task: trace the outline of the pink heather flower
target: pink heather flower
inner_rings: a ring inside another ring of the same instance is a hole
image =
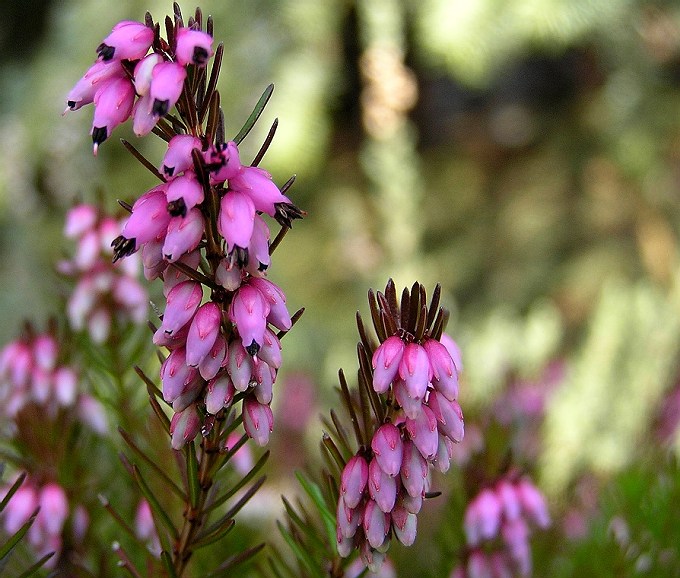
[[[267,317],[267,321],[281,331],[289,331],[292,325],[292,321],[286,305],[286,297],[282,290],[275,284],[267,279],[254,277],[249,280],[249,284],[257,289],[264,297],[269,307],[269,312]]]
[[[414,514],[409,512],[404,508],[397,505],[391,513],[392,527],[397,538],[403,545],[408,546],[412,545],[415,541],[417,530],[417,516]]]
[[[181,64],[172,62],[163,62],[154,67],[152,73],[152,80],[149,94],[152,100],[152,114],[161,117],[167,114],[176,103],[179,100],[187,74],[186,70]]]
[[[68,503],[66,495],[62,487],[55,483],[49,483],[41,488],[39,501],[40,509],[39,518],[40,516],[43,525],[48,534],[57,535],[61,533],[69,511]]]
[[[426,406],[422,406],[420,414],[414,419],[406,418],[406,429],[411,439],[424,458],[428,460],[432,460],[437,452],[439,440],[437,425],[437,420],[433,412]]]
[[[264,361],[260,361],[258,358],[254,358],[254,369],[253,376],[254,382],[253,392],[259,403],[267,405],[271,403],[273,396],[273,384],[275,380],[275,372]]]
[[[397,478],[389,475],[383,471],[376,458],[373,458],[369,465],[369,470],[368,487],[370,496],[384,513],[390,513],[394,507],[396,500],[398,487],[397,486]]]
[[[498,535],[501,521],[502,506],[495,492],[488,488],[484,488],[469,505],[466,511],[464,521],[464,526],[468,545],[472,546],[476,546],[483,540],[490,540],[494,538]]]
[[[46,371],[54,369],[57,360],[58,352],[58,345],[54,337],[48,334],[39,334],[34,340],[32,346],[32,350],[35,362],[37,366]]]
[[[402,464],[400,472],[401,482],[408,495],[414,497],[422,496],[425,486],[428,470],[427,462],[418,449],[409,439],[404,442]]]
[[[244,428],[249,437],[253,439],[260,447],[265,446],[269,440],[269,436],[273,429],[273,415],[270,407],[259,403],[254,397],[247,397],[242,404],[242,415]]]
[[[520,576],[529,576],[531,572],[531,554],[528,539],[529,530],[523,518],[519,517],[518,518],[504,522],[501,529],[502,537],[508,551],[510,558],[516,563]]]
[[[212,46],[213,38],[208,34],[204,32],[183,27],[177,31],[177,45],[175,53],[177,61],[182,65],[193,64],[199,66],[205,66],[208,60],[213,55]]]
[[[462,411],[459,405],[456,401],[450,401],[439,392],[435,391],[430,393],[427,404],[433,412],[437,420],[439,430],[445,435],[449,437],[456,442],[462,441],[464,434],[464,424]]]
[[[419,493],[421,494],[415,495],[411,495],[407,493],[400,493],[398,500],[398,504],[404,507],[408,511],[415,514],[419,513],[422,507],[423,502],[424,498],[424,492]]]
[[[235,142],[229,141],[228,143],[215,147],[211,147],[205,152],[204,157],[205,161],[213,175],[211,179],[211,183],[222,183],[235,177],[241,169],[242,165],[241,166],[238,148]]]
[[[521,516],[521,506],[518,493],[513,483],[503,477],[496,485],[495,490],[498,498],[501,503],[503,511],[504,519],[509,520],[513,520]]]
[[[244,476],[250,472],[254,465],[253,453],[249,444],[243,444],[236,452],[230,462],[234,467],[235,470],[239,475]],[[233,431],[227,438],[225,446],[225,450],[231,450],[240,440],[242,436],[238,431]]]
[[[258,167],[253,167],[243,166],[239,172],[229,180],[229,185],[232,190],[241,192],[246,194],[251,198],[256,210],[274,217],[276,213],[276,205],[279,203],[291,203],[290,199],[283,195],[272,179],[270,174]]]
[[[25,481],[15,493],[7,504],[4,516],[4,528],[6,533],[11,535],[17,532],[21,527],[30,517],[39,505],[39,498],[36,490],[27,483]]]
[[[163,57],[159,54],[155,53],[151,53],[138,62],[134,69],[133,80],[136,92],[141,98],[149,93],[153,76],[153,70],[156,65],[163,62]]]
[[[268,227],[260,215],[256,214],[253,223],[253,231],[248,248],[248,263],[246,267],[247,271],[254,277],[258,277],[262,276],[271,263],[269,248],[270,232]]]
[[[282,350],[281,344],[278,338],[270,329],[266,328],[264,333],[263,344],[257,354],[258,358],[267,363],[272,368],[277,369],[281,366],[282,360],[281,350]]]
[[[135,103],[132,110],[133,124],[133,131],[137,137],[141,137],[151,133],[153,129],[156,125],[159,117],[153,114],[152,109],[153,102],[150,94],[148,93],[140,97]]]
[[[167,305],[163,317],[163,321],[157,333],[164,333],[170,335],[181,329],[190,321],[200,305],[203,295],[203,288],[200,283],[193,281],[184,281],[173,288],[168,295],[167,300]]]
[[[97,52],[101,60],[106,61],[114,59],[119,60],[137,60],[143,57],[147,52],[153,42],[154,34],[153,30],[142,23],[131,21],[122,21],[115,26],[112,31],[102,42],[97,48]]]
[[[215,279],[217,283],[229,291],[235,291],[241,285],[242,273],[238,266],[230,259],[225,258],[220,261],[215,275]]]
[[[66,214],[64,230],[64,235],[70,239],[75,239],[80,237],[95,227],[98,219],[97,210],[93,205],[85,204],[80,204],[71,208]]]
[[[205,400],[207,412],[214,415],[229,404],[230,404],[236,391],[230,378],[226,372],[209,381],[206,391]]]
[[[209,352],[201,361],[198,367],[200,375],[206,380],[209,380],[215,377],[222,366],[226,364],[227,350],[227,341],[221,333],[217,335],[215,342]]]
[[[82,422],[86,424],[95,432],[101,435],[105,435],[108,431],[108,421],[105,409],[100,402],[90,395],[83,394],[78,397],[77,408],[78,417]]]
[[[168,210],[171,215],[184,217],[189,210],[198,204],[202,203],[204,199],[204,192],[195,175],[192,171],[186,171],[184,174],[173,179],[169,184],[167,190]]]
[[[493,576],[492,570],[489,559],[485,552],[479,550],[475,550],[470,555],[468,559],[467,570],[467,576],[470,578],[489,578]]]
[[[98,61],[88,69],[84,76],[80,79],[67,95],[67,108],[65,112],[69,110],[74,111],[93,102],[96,93],[106,84],[114,80],[125,77],[125,70],[118,61],[106,62]]]
[[[189,366],[198,366],[203,359],[209,354],[216,340],[219,333],[221,321],[221,311],[219,306],[213,302],[205,302],[197,311],[191,323],[187,337],[186,354],[186,361]]]
[[[377,549],[382,546],[390,527],[390,519],[389,515],[383,512],[375,501],[371,499],[366,502],[363,515],[363,526],[367,541],[373,549]]]
[[[106,309],[101,307],[94,310],[90,315],[88,319],[87,326],[90,337],[94,343],[101,344],[105,342],[109,337],[112,320],[111,317],[111,313]]]
[[[338,501],[336,515],[336,530],[338,537],[338,543],[343,538],[353,538],[363,519],[363,507],[359,504],[354,508],[350,508],[346,503],[342,495]]]
[[[396,399],[407,417],[415,420],[420,414],[423,406],[421,398],[411,398],[403,380],[397,379],[394,383],[393,388]]]
[[[433,372],[433,386],[452,402],[458,398],[458,371],[454,362],[446,347],[441,343],[433,339],[427,339],[423,346],[427,353]]]
[[[365,488],[368,482],[369,471],[367,462],[363,457],[356,455],[351,458],[344,467],[341,477],[340,493],[347,507],[351,509],[356,508],[361,500]]]
[[[260,291],[250,285],[243,285],[236,292],[229,309],[229,317],[236,326],[242,341],[243,346],[250,355],[256,355],[262,345],[264,338],[264,333],[270,308],[267,301]]]
[[[161,185],[148,191],[135,202],[132,209],[132,213],[122,229],[122,236],[135,242],[135,250],[145,243],[155,240],[159,236],[165,236],[171,217],[167,210],[166,185]]]
[[[116,278],[113,283],[112,290],[112,295],[116,303],[121,306],[129,314],[132,321],[138,324],[142,323],[147,317],[148,296],[146,291],[138,281],[133,277],[127,275]]]
[[[398,369],[399,375],[404,382],[410,397],[415,398],[423,398],[427,390],[428,385],[432,377],[432,370],[427,353],[423,347],[416,343],[408,343],[405,348]]]
[[[374,370],[373,377],[373,388],[378,393],[386,393],[390,385],[397,375],[405,346],[402,340],[397,336],[389,336],[375,351],[372,358],[372,365]]]
[[[78,379],[73,369],[65,366],[56,369],[52,377],[54,392],[57,402],[63,407],[71,406],[75,403],[78,393]]]
[[[390,423],[385,423],[375,433],[371,442],[371,447],[380,466],[387,474],[394,477],[399,473],[402,462],[403,444],[399,430],[396,426]]]
[[[162,250],[166,260],[171,263],[179,260],[181,256],[192,251],[198,247],[205,229],[205,222],[200,209],[194,207],[187,213],[186,217],[175,216],[170,219],[168,226],[164,244]]]
[[[168,267],[164,273],[163,286],[163,293],[166,297],[176,285],[184,281],[190,280],[192,279],[177,267]],[[198,270],[201,256],[200,250],[195,250],[184,254],[175,263],[181,263],[194,270]]]
[[[445,473],[449,470],[452,457],[453,457],[454,443],[450,438],[444,435],[440,435],[438,441],[438,447],[434,462],[434,465],[440,472]]]
[[[227,369],[231,377],[237,391],[243,392],[247,390],[249,386],[254,367],[253,359],[248,353],[239,341],[231,341],[228,347],[227,362]]]
[[[171,420],[170,428],[171,438],[171,445],[173,449],[178,450],[182,448],[186,443],[192,441],[200,431],[201,420],[195,405],[190,405],[181,411],[174,414]]]
[[[445,346],[449,353],[457,369],[459,375],[463,370],[462,356],[460,348],[456,342],[446,333],[442,333],[440,338],[440,342]]]
[[[193,380],[197,374],[197,369],[186,364],[186,348],[180,347],[171,352],[161,366],[160,374],[162,385],[163,396],[165,400],[171,403],[180,396],[185,389]]]
[[[200,139],[191,135],[183,134],[174,136],[169,142],[167,150],[159,168],[160,172],[166,176],[171,177],[193,167],[192,150],[195,149],[201,150],[202,146]]]
[[[544,529],[550,526],[550,517],[546,503],[542,494],[528,478],[524,477],[516,484],[516,491],[519,498],[522,509],[529,519],[539,527]]]
[[[142,261],[145,278],[150,281],[159,277],[161,273],[167,269],[168,264],[165,260],[162,253],[162,247],[164,243],[164,238],[158,238],[144,244],[142,251]]]
[[[97,154],[98,146],[110,136],[113,129],[127,120],[131,115],[135,94],[134,87],[128,78],[118,78],[103,85],[94,96],[94,102],[95,108],[91,132],[93,143],[93,154]]]
[[[173,412],[180,412],[182,411],[196,400],[203,390],[205,383],[196,372],[193,379],[189,382],[181,393],[172,403]]]
[[[220,200],[220,208],[218,220],[218,231],[225,239],[227,243],[227,250],[230,254],[236,247],[245,249],[249,246],[254,227],[255,207],[252,201],[248,195],[234,191],[230,191]]]
[[[142,499],[137,506],[135,517],[135,532],[137,536],[144,541],[151,540],[156,536],[155,524],[149,503],[144,499]]]

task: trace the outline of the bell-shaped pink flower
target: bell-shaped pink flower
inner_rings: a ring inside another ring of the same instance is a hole
[[[172,449],[179,450],[187,443],[193,440],[200,431],[201,423],[200,417],[198,413],[196,405],[190,405],[182,411],[173,415],[170,426],[171,440]]]
[[[427,462],[413,442],[409,440],[404,442],[403,459],[400,474],[402,484],[409,496],[415,497],[423,495],[428,469]]]
[[[163,293],[166,297],[173,288],[178,284],[191,278],[178,268],[173,266],[168,268],[165,272],[163,282]],[[194,250],[184,254],[174,263],[181,263],[193,270],[198,270],[201,257],[200,250]]]
[[[276,213],[276,209],[275,205],[279,203],[290,203],[290,199],[283,195],[273,181],[269,173],[258,167],[249,167],[245,166],[238,173],[229,180],[229,184],[231,189],[247,194],[252,200],[256,210],[267,214],[273,217]]]
[[[127,239],[134,240],[136,248],[146,243],[154,240],[161,235],[165,236],[166,230],[171,218],[167,211],[167,201],[165,193],[165,186],[161,185],[148,191],[134,203],[132,213],[122,229],[122,236]]]
[[[146,95],[149,93],[153,76],[153,70],[155,66],[163,62],[163,58],[160,54],[153,52],[139,61],[135,67],[133,75],[133,80],[136,93],[141,97]]]
[[[188,134],[182,134],[174,136],[169,142],[167,150],[161,163],[159,171],[169,177],[171,177],[193,167],[192,150],[195,149],[201,150],[202,146],[200,139]]]
[[[198,366],[203,359],[209,354],[219,333],[221,321],[221,311],[219,306],[210,300],[199,307],[190,325],[186,347],[186,363],[191,366]]]
[[[248,248],[248,263],[246,269],[253,277],[258,277],[262,276],[269,266],[271,262],[269,251],[270,230],[260,215],[256,214],[254,218],[254,223],[253,231]]]
[[[108,338],[110,331],[112,320],[110,311],[104,307],[98,307],[91,313],[87,323],[88,327],[88,332],[93,342],[99,344],[103,344]]]
[[[142,251],[142,261],[145,278],[150,281],[159,277],[162,272],[166,270],[168,264],[165,260],[162,253],[162,248],[164,241],[164,236],[159,239],[155,239],[144,244]]]
[[[177,61],[183,65],[193,64],[199,66],[205,66],[208,60],[213,55],[212,46],[213,38],[208,34],[199,30],[194,30],[184,27],[177,29],[177,44],[175,54]]]
[[[97,52],[101,60],[106,61],[114,59],[119,60],[137,60],[143,57],[147,52],[153,42],[154,34],[153,29],[149,28],[145,24],[133,21],[122,21],[115,26],[112,31],[102,42],[97,48]]]
[[[260,447],[264,446],[268,443],[270,434],[273,429],[273,415],[270,407],[259,403],[254,397],[248,397],[243,400],[242,415],[244,428],[249,437],[253,439]]]
[[[254,277],[249,280],[250,285],[257,288],[264,297],[269,307],[269,312],[266,320],[281,331],[288,331],[292,325],[291,317],[286,306],[286,297],[282,290],[275,284],[267,279]]]
[[[262,346],[258,352],[257,355],[259,359],[265,362],[272,368],[277,369],[281,366],[282,360],[281,349],[282,349],[280,341],[278,338],[270,329],[266,328],[265,331]]]
[[[195,377],[197,373],[196,369],[187,365],[186,360],[186,350],[183,346],[172,351],[161,366],[160,374],[162,385],[163,397],[167,402],[171,403],[180,396],[187,386]]]
[[[93,205],[85,204],[78,204],[71,208],[66,215],[63,235],[70,239],[74,239],[80,237],[88,231],[94,228],[97,222],[98,217],[97,210]]]
[[[363,526],[366,538],[371,547],[377,549],[382,545],[389,530],[390,519],[389,515],[385,514],[374,500],[368,500],[365,506],[363,516]]]
[[[378,505],[381,510],[385,513],[391,512],[395,505],[397,494],[397,476],[393,477],[387,474],[380,466],[376,458],[374,458],[369,465],[369,472],[368,487],[370,496]]]
[[[372,365],[374,370],[373,377],[373,387],[376,392],[380,394],[387,392],[391,384],[397,375],[405,346],[403,341],[397,336],[390,336],[376,349],[372,357]]]
[[[462,373],[463,369],[462,356],[460,348],[456,342],[446,333],[442,333],[440,338],[440,342],[445,346],[452,358],[456,367],[458,374]]]
[[[151,84],[149,94],[152,100],[152,113],[159,117],[166,115],[179,99],[181,94],[187,73],[185,68],[181,64],[172,62],[164,62],[156,65],[153,69]]]
[[[204,154],[205,162],[212,174],[211,181],[212,184],[222,183],[232,178],[238,174],[242,167],[240,160],[238,148],[235,142],[231,141],[220,146],[214,146],[209,148]]]
[[[74,404],[78,395],[78,378],[74,370],[66,366],[56,368],[52,376],[54,392],[57,403],[63,407],[67,407]]]
[[[423,346],[427,352],[433,373],[433,386],[452,402],[458,398],[458,371],[454,362],[446,347],[438,341],[433,339],[427,339]]]
[[[451,459],[453,455],[453,446],[454,442],[447,436],[443,435],[439,435],[437,453],[434,460],[434,465],[440,472],[445,473],[449,470]]]
[[[92,65],[81,79],[76,84],[67,95],[67,110],[75,111],[86,105],[93,103],[96,92],[107,83],[113,80],[125,77],[125,70],[118,61],[105,62],[101,61],[97,61]]]
[[[149,93],[147,93],[139,98],[135,103],[132,111],[133,125],[133,131],[137,137],[141,137],[151,133],[153,129],[156,125],[159,117],[153,114],[152,109],[153,102]]]
[[[45,333],[37,336],[33,342],[32,347],[34,359],[38,367],[48,371],[52,370],[55,366],[58,354],[58,344],[53,336]]]
[[[432,370],[427,353],[423,347],[416,343],[409,343],[405,348],[400,362],[398,371],[401,378],[404,382],[411,398],[423,398],[427,390],[427,387],[432,377]]]
[[[404,508],[400,506],[396,506],[391,514],[392,526],[396,537],[403,545],[408,546],[412,545],[415,541],[417,530],[417,516],[414,514],[409,512]]]
[[[522,511],[518,493],[513,483],[506,479],[500,479],[495,486],[495,491],[498,498],[501,503],[504,517],[507,520],[513,520],[521,515]]]
[[[363,517],[363,507],[359,504],[353,508],[349,507],[341,495],[339,499],[336,514],[336,529],[339,540],[341,535],[344,538],[352,538],[361,524]]]
[[[268,405],[271,403],[273,396],[273,385],[275,378],[273,371],[264,361],[254,358],[254,365],[253,378],[255,383],[254,385],[253,392],[259,403]]]
[[[195,401],[202,392],[205,385],[205,383],[196,371],[194,372],[193,377],[186,385],[180,394],[180,395],[175,398],[172,403],[172,407],[173,411],[178,412],[182,411]]]
[[[471,546],[476,546],[483,540],[491,540],[497,536],[500,528],[502,508],[499,500],[494,491],[486,487],[478,494],[468,506],[464,518],[464,527],[468,545]]]
[[[396,426],[391,423],[385,423],[375,433],[371,442],[371,447],[381,468],[389,475],[393,477],[399,473],[402,464],[403,444],[399,430]]]
[[[428,460],[432,460],[436,454],[438,446],[438,441],[439,437],[437,427],[437,420],[431,409],[423,404],[420,414],[414,419],[406,418],[406,426],[409,436],[424,458]]]
[[[95,109],[91,132],[93,143],[93,154],[97,154],[98,146],[105,141],[116,127],[126,121],[131,115],[135,94],[134,87],[128,78],[122,77],[106,83],[97,91],[94,97]]]
[[[210,380],[216,376],[222,366],[226,363],[227,351],[227,344],[226,340],[222,334],[218,333],[216,340],[208,354],[203,358],[198,367],[200,375],[206,380]]]
[[[502,539],[506,546],[510,557],[515,562],[520,576],[529,576],[531,572],[531,554],[528,539],[529,529],[523,518],[520,517],[515,519],[504,522],[501,528]]]
[[[189,210],[198,204],[202,203],[204,199],[204,193],[203,188],[198,181],[195,174],[191,171],[187,170],[184,174],[173,179],[168,185],[167,191],[168,211],[171,215],[184,217]]]
[[[229,308],[229,316],[232,322],[236,325],[244,347],[250,355],[256,355],[263,343],[265,330],[270,308],[267,301],[260,291],[250,285],[243,285],[237,291]]]
[[[52,535],[57,535],[61,533],[69,512],[68,501],[64,489],[56,483],[49,483],[41,489],[39,501],[40,507],[40,516],[46,531]]]
[[[39,505],[39,497],[35,489],[24,482],[15,493],[7,504],[4,516],[4,528],[7,534],[11,535],[17,532],[21,527],[31,516]]]
[[[423,406],[421,398],[411,398],[403,380],[397,378],[394,382],[393,388],[396,400],[408,418],[415,419],[420,415]]]
[[[398,500],[398,504],[404,508],[411,513],[418,514],[421,510],[424,498],[422,491],[420,494],[413,496],[407,493],[400,493]]]
[[[541,528],[545,529],[550,526],[550,515],[543,495],[533,483],[528,478],[524,477],[517,482],[516,487],[516,491],[523,511],[531,521]]]
[[[248,353],[239,341],[233,341],[229,343],[227,358],[227,369],[231,377],[237,391],[243,392],[247,390],[249,386],[254,368],[253,358]]]
[[[221,198],[218,220],[218,231],[225,239],[227,243],[227,250],[230,254],[235,247],[246,248],[249,246],[254,226],[255,208],[252,201],[248,195],[234,191],[230,191]]]
[[[167,304],[161,325],[157,333],[163,333],[171,335],[186,325],[192,318],[199,306],[203,296],[203,289],[201,284],[194,281],[184,281],[173,288],[168,295],[167,300]],[[156,335],[153,342],[158,344],[156,341]]]
[[[235,394],[235,389],[231,380],[227,373],[223,372],[220,376],[210,380],[206,389],[205,401],[206,405],[206,411],[213,415],[217,413],[222,409],[230,404]]]
[[[341,478],[340,494],[348,509],[355,509],[363,497],[368,480],[369,471],[367,462],[362,456],[355,455],[348,461],[343,470]]]
[[[427,404],[433,412],[437,420],[439,430],[456,442],[462,441],[464,434],[464,424],[462,411],[459,404],[455,401],[450,401],[438,391],[434,391],[430,393]]]
[[[176,261],[183,255],[192,251],[197,248],[202,238],[205,228],[205,221],[200,209],[193,207],[186,215],[186,217],[172,217],[169,222],[164,244],[162,250],[166,260],[171,263]]]
[[[220,261],[214,278],[219,285],[232,292],[237,290],[241,284],[242,278],[242,272],[230,258],[225,258]]]

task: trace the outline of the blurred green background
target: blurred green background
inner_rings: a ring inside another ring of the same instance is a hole
[[[603,487],[623,475],[632,493],[642,492],[667,469],[678,445],[675,426],[680,410],[662,412],[679,379],[680,293],[678,262],[680,159],[680,4],[671,1],[599,0],[275,0],[207,1],[200,6],[215,19],[215,37],[226,44],[220,86],[228,136],[234,136],[267,83],[274,82],[276,91],[255,131],[244,141],[242,158],[253,157],[275,116],[281,120],[277,135],[262,164],[280,184],[298,174],[290,196],[309,216],[296,224],[275,254],[270,277],[284,288],[292,310],[305,306],[306,313],[284,344],[287,371],[305,371],[317,385],[320,411],[329,405],[338,367],[355,371],[355,310],[367,313],[366,290],[383,287],[391,275],[400,288],[417,280],[432,288],[439,281],[452,317],[447,331],[462,345],[465,366],[462,405],[470,424],[515,379],[537,379],[546,365],[558,358],[565,368],[565,379],[550,397],[544,421],[536,431],[541,449],[529,464],[558,512],[565,509],[577,479],[592,475]],[[0,208],[1,342],[11,339],[25,316],[40,320],[57,309],[62,293],[53,264],[67,250],[60,234],[64,212],[75,200],[102,200],[111,212],[118,198],[130,202],[154,184],[153,177],[129,156],[117,139],[128,138],[156,164],[164,151],[159,138],[135,139],[129,126],[120,127],[94,160],[89,135],[91,108],[61,116],[67,92],[94,59],[94,49],[119,19],[142,19],[146,9],[158,20],[173,10],[170,2],[46,0],[0,3]],[[673,516],[662,491],[651,509]],[[319,429],[310,428],[309,443],[314,449]],[[657,436],[662,418],[672,434]],[[630,523],[644,519],[633,509]],[[181,3],[187,15],[195,6]]]

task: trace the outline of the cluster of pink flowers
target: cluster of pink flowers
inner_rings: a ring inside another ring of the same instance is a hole
[[[203,66],[212,55],[212,37],[205,32],[183,27],[179,29],[171,45],[163,41],[154,44],[154,26],[134,21],[119,22],[97,48],[98,58],[68,94],[67,99],[67,110],[75,110],[94,102],[94,115],[91,132],[95,155],[100,144],[108,138],[114,129],[132,116],[134,132],[139,136],[150,133],[160,118],[167,114],[179,100],[187,74],[187,65]],[[153,44],[154,50],[147,55]]]
[[[389,544],[390,530],[403,545],[411,545],[416,538],[417,514],[421,508],[428,485],[428,474],[430,464],[442,472],[449,470],[453,444],[462,441],[464,434],[463,414],[458,403],[458,379],[462,366],[459,348],[451,338],[443,333],[440,341],[426,335],[419,343],[412,335],[401,331],[382,342],[374,352],[372,360],[373,373],[372,386],[375,392],[390,397],[396,410],[374,433],[369,448],[363,448],[348,461],[342,473],[337,515],[337,540],[339,554],[347,557],[355,547],[359,547],[365,564],[372,570],[379,567]]]
[[[77,283],[69,299],[67,307],[68,319],[73,330],[80,331],[87,329],[92,340],[96,343],[103,343],[109,338],[113,320],[123,325],[130,322],[141,324],[147,319],[148,297],[146,290],[138,281],[139,261],[134,258],[118,263],[112,263],[113,251],[111,245],[120,232],[122,224],[111,216],[102,216],[95,206],[87,204],[78,204],[67,213],[64,231],[65,237],[75,240],[77,244],[73,259],[59,263],[58,268],[61,273],[77,278]]]
[[[473,578],[485,576],[511,577],[516,575],[527,576],[531,574],[531,553],[529,543],[530,523],[544,530],[550,525],[550,517],[544,497],[540,491],[527,476],[518,476],[512,472],[505,475],[492,486],[483,488],[468,505],[465,513],[464,526],[468,548],[466,564],[458,567],[451,573],[452,578]],[[502,548],[493,547],[500,538],[502,544]]]
[[[187,66],[204,67],[212,54],[212,36],[193,27],[187,29],[177,21],[170,42],[154,39],[154,27],[128,21],[118,24],[98,48],[99,59],[67,97],[72,110],[92,100],[96,104],[92,135],[96,146],[130,115],[135,91],[139,97],[133,113],[135,132],[145,135],[177,102],[184,88],[187,97],[179,115],[192,130],[172,136],[158,172],[163,182],[142,195],[131,208],[131,215],[112,244],[114,261],[141,251],[146,279],[162,278],[167,304],[153,342],[170,350],[160,370],[163,397],[176,411],[171,423],[172,445],[176,450],[194,438],[211,417],[231,407],[236,398],[241,399],[244,430],[260,445],[266,445],[274,423],[271,410],[272,390],[281,361],[281,346],[276,331],[287,332],[292,324],[283,291],[265,277],[270,263],[270,230],[262,215],[271,216],[286,228],[303,214],[280,190],[265,170],[242,164],[236,142],[210,142],[199,126],[191,125],[182,114],[198,119],[196,99],[185,83]],[[203,295],[206,285],[210,290],[209,296]],[[153,53],[145,55],[153,44]]]
[[[37,515],[27,534],[28,542],[40,557],[50,552],[60,552],[66,540],[64,534],[66,528],[70,530],[68,540],[71,544],[81,542],[89,526],[89,516],[85,508],[80,504],[71,509],[65,490],[55,482],[39,484],[32,480],[26,479],[9,501],[3,514],[3,527],[8,536],[16,533],[39,508]],[[46,567],[54,567],[59,557],[55,555],[47,562]]]

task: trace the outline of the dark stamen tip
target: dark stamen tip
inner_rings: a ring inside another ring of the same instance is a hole
[[[250,356],[255,356],[258,352],[260,348],[260,346],[254,339],[251,344],[245,348],[247,352]]]

